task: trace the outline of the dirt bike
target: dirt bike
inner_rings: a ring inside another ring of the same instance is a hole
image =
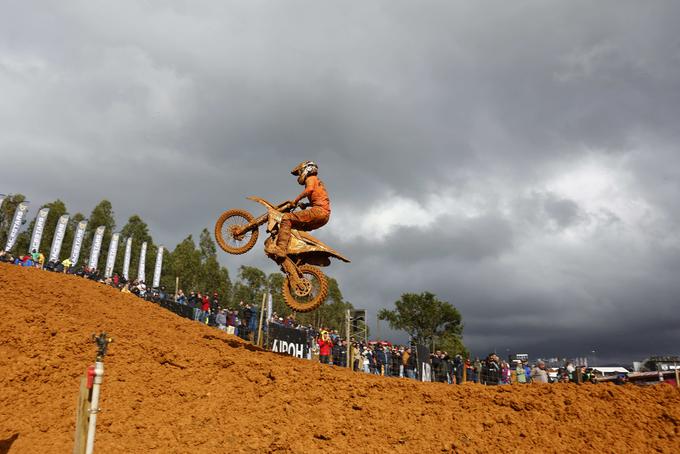
[[[263,199],[255,197],[247,198],[261,204],[267,208],[267,213],[256,218],[247,210],[235,209],[225,211],[218,219],[215,226],[215,237],[220,248],[231,254],[242,254],[250,250],[256,244],[259,234],[259,226],[267,223],[267,231],[270,235],[265,242],[265,254],[279,265],[285,277],[282,290],[285,303],[293,310],[299,312],[309,312],[320,306],[328,295],[328,284],[325,274],[317,267],[329,265],[331,256],[348,263],[349,260],[305,231],[292,229],[286,257],[281,259],[273,253],[283,215],[299,207],[288,202],[275,206]]]

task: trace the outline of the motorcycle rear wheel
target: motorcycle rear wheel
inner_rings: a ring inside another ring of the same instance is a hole
[[[318,268],[310,265],[302,265],[299,268],[305,278],[311,282],[311,290],[309,295],[302,297],[295,294],[295,290],[291,289],[289,277],[284,280],[282,288],[284,300],[287,306],[297,312],[309,312],[314,310],[320,306],[325,300],[328,294],[328,285],[326,277],[322,271]]]
[[[256,244],[259,233],[257,227],[247,232],[239,237],[236,237],[233,233],[235,229],[247,225],[255,218],[247,210],[234,209],[223,212],[216,222],[214,232],[216,240],[221,249],[228,253],[237,255],[242,254],[250,250]]]

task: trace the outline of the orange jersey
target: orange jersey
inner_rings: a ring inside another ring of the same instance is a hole
[[[331,209],[328,194],[322,181],[315,175],[311,175],[306,178],[305,183],[306,188],[297,198],[298,201],[306,197],[310,202],[312,207],[319,207],[330,213]]]

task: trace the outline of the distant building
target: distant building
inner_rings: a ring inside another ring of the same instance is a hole
[[[653,356],[642,362],[634,362],[634,370],[637,372],[661,372],[672,371],[680,367],[680,356]]]

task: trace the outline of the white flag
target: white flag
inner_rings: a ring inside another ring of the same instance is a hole
[[[105,268],[105,272],[104,277],[107,278],[111,277],[113,273],[113,270],[117,253],[119,237],[121,235],[118,233],[113,233],[110,244],[108,252],[107,257]]]
[[[99,226],[96,230],[94,236],[90,254],[90,257],[88,265],[89,269],[95,269],[97,268],[99,256],[103,240],[104,230],[105,232],[105,226]]]
[[[38,214],[35,221],[31,240],[28,252],[31,253],[34,251],[39,252],[40,246],[41,241],[47,219],[48,214],[50,209],[46,207],[39,210]]]
[[[69,217],[68,215],[62,215],[59,219],[57,224],[50,251],[49,261],[58,261],[61,248],[65,234],[68,223]]]
[[[145,263],[147,247],[147,242],[143,242],[141,247],[139,263],[137,280],[141,282],[145,282]]]
[[[126,245],[125,250],[123,268],[122,273],[125,280],[129,280],[129,268],[131,257],[131,253],[132,239],[130,236],[126,241]]]
[[[9,233],[5,247],[5,251],[9,251],[14,245],[18,236],[23,220],[28,209],[28,202],[21,202],[17,207],[14,216],[10,229]]]
[[[269,320],[272,318],[273,308],[273,303],[272,294],[270,293],[268,293],[267,300],[267,320]]]
[[[75,266],[78,261],[87,225],[87,221],[80,221],[77,226],[72,246],[71,254],[70,256],[71,266]]]
[[[158,249],[156,260],[152,285],[153,288],[158,288],[159,286],[161,274],[164,247],[161,245]]]

